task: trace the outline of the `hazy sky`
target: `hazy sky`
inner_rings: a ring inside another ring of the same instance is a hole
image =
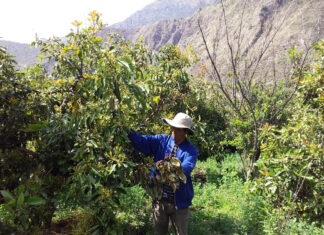
[[[53,35],[61,37],[67,35],[73,27],[72,22],[76,20],[85,22],[90,12],[94,10],[102,14],[103,22],[109,25],[122,21],[136,11],[141,9],[148,4],[155,0],[1,0],[0,9],[0,40],[6,40],[25,43],[31,43],[35,38],[36,32],[40,38],[47,38],[53,36]]]

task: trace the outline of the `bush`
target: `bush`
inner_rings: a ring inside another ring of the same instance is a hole
[[[173,109],[187,95],[189,78],[186,69],[191,63],[191,50],[181,51],[177,46],[169,45],[161,48],[159,52],[154,53],[148,49],[143,40],[136,43],[127,42],[116,34],[110,34],[105,38],[99,37],[98,32],[104,27],[99,13],[93,11],[89,18],[89,26],[79,30],[81,22],[76,21],[72,24],[78,28],[62,39],[55,37],[45,41],[38,40],[34,44],[41,47],[42,57],[53,65],[49,74],[43,67],[42,62],[24,72],[15,71],[14,62],[0,47],[0,71],[0,99],[5,101],[0,103],[0,118],[7,122],[0,124],[0,190],[5,190],[12,193],[20,185],[25,187],[28,197],[38,196],[45,200],[45,204],[38,208],[23,207],[25,210],[13,206],[11,211],[13,215],[23,214],[15,222],[26,230],[32,226],[49,228],[56,209],[63,197],[66,203],[75,207],[79,206],[85,210],[84,214],[90,227],[84,230],[103,234],[120,232],[122,228],[118,220],[118,212],[120,197],[125,192],[125,188],[131,186],[132,174],[138,163],[127,134],[131,128],[139,128],[145,126],[155,132],[160,132],[168,126],[159,125],[163,116],[172,115]],[[30,181],[37,182],[37,187],[29,187]],[[32,221],[28,219],[37,215],[42,215]],[[20,193],[14,197],[23,198]],[[23,199],[15,200],[22,204]],[[4,200],[0,195],[0,204]]]
[[[151,198],[146,194],[144,189],[140,185],[136,185],[125,189],[126,193],[120,196],[120,206],[119,211],[117,217],[119,222],[123,228],[123,234],[128,235],[126,234],[141,235],[148,234],[152,234],[152,226],[153,228],[152,219],[152,213]]]
[[[315,222],[311,223],[304,220],[301,220],[297,221],[296,218],[293,218],[288,221],[285,230],[280,234],[285,235],[322,235],[324,232],[324,226]],[[279,234],[278,219],[278,213],[272,213],[274,214],[269,214],[268,219],[264,220],[263,223],[263,230],[265,234],[274,235]]]
[[[273,126],[267,124],[263,128],[262,134],[263,140],[261,157],[257,164],[260,174],[256,183],[258,191],[270,202],[272,202],[274,208],[281,210],[281,214],[288,216],[294,216],[299,220],[303,220],[316,221],[322,224],[324,216],[323,200],[324,188],[322,174],[324,170],[324,150],[323,146],[324,134],[324,96],[323,98],[324,81],[323,77],[324,71],[323,61],[324,49],[324,42],[322,41],[315,45],[318,55],[315,62],[310,66],[311,68],[305,75],[299,86],[294,105],[293,114],[288,118],[289,122],[281,127]],[[283,228],[279,229],[284,231],[284,222],[285,218],[277,218],[281,221]]]
[[[312,235],[322,235],[324,232],[324,226],[323,224],[321,225],[315,223],[311,223],[301,220],[302,221],[298,221],[295,219],[291,219],[287,224],[286,230],[284,231],[283,235],[291,235],[289,234],[303,235],[307,234]]]

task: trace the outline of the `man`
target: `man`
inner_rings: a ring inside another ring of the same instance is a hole
[[[186,135],[193,135],[194,133],[191,129],[192,121],[191,117],[184,113],[178,113],[172,120],[164,118],[163,121],[171,126],[171,135],[162,134],[151,136],[147,136],[141,135],[133,131],[128,135],[134,147],[145,154],[153,154],[156,165],[160,164],[163,162],[166,155],[172,155],[178,158],[181,162],[181,166],[187,178],[186,185],[181,181],[178,189],[174,193],[171,187],[167,185],[163,185],[162,190],[162,198],[155,199],[152,204],[154,228],[156,233],[162,235],[167,234],[169,221],[171,218],[172,225],[177,235],[186,235],[188,229],[189,211],[189,207],[192,203],[193,194],[194,196],[192,181],[190,175],[196,164],[198,153],[199,155],[197,148],[186,139]]]

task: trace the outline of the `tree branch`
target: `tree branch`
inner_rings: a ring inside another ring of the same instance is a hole
[[[216,65],[211,55],[208,47],[207,44],[204,33],[203,32],[199,21],[198,20],[198,25],[204,44],[205,48],[208,54],[209,59],[212,65],[213,69],[216,74],[216,76],[220,86],[220,88],[222,92],[230,103],[231,105],[239,116],[241,117],[239,118],[243,118],[242,115],[238,109],[235,105],[227,92],[224,87],[223,84],[220,74]]]
[[[304,69],[305,62],[309,52],[311,49],[311,47],[310,47],[306,49],[306,53],[300,66],[298,77],[296,84],[293,91],[287,99],[283,104],[273,115],[270,119],[272,121],[284,110],[286,106],[290,101],[296,92],[300,81],[301,80],[302,72]]]
[[[28,149],[21,147],[17,148],[18,151],[19,149],[19,151],[30,155],[36,158],[37,156],[38,158],[38,154]]]
[[[67,104],[70,100],[73,95],[77,85],[79,82],[83,77],[82,75],[78,76],[74,81],[74,82],[69,89],[68,94],[64,99],[61,105],[61,112],[63,115],[66,111],[66,106]]]
[[[299,193],[302,188],[304,183],[306,179],[304,176],[302,182],[300,182],[301,177],[300,179],[299,177],[299,182],[298,182],[296,190],[294,194],[293,200],[288,213],[285,219],[284,223],[279,230],[279,235],[283,232],[286,226],[286,225],[290,218],[293,210],[294,205],[297,199]],[[313,160],[312,160],[309,165],[307,169],[306,174],[307,175],[313,163]]]

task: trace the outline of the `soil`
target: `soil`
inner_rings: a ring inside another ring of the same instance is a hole
[[[72,233],[73,227],[75,224],[76,223],[75,220],[71,219],[66,219],[68,220],[63,220],[57,221],[52,223],[52,226],[50,230],[43,230],[32,232],[20,232],[22,231],[15,232],[12,234],[17,235],[71,235]],[[0,234],[1,235],[1,231]]]

